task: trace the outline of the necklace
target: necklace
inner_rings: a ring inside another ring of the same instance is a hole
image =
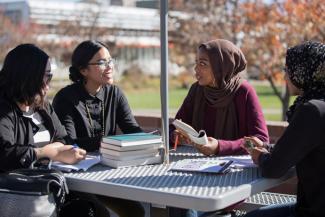
[[[92,129],[92,133],[91,131],[93,137],[95,137],[95,127],[93,123],[93,119],[92,118],[89,110],[88,103],[85,103],[86,107],[87,115],[88,115],[89,123]],[[104,114],[104,105],[102,101],[100,102],[101,106],[102,119],[101,132],[102,130],[101,135],[103,137],[105,133],[105,127],[104,123],[105,125]]]

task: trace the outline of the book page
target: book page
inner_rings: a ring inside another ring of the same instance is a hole
[[[176,127],[176,129],[187,135],[197,136],[196,137],[200,134],[196,131],[196,130],[189,125],[185,123],[180,120],[176,119],[177,120],[174,120],[172,124]]]

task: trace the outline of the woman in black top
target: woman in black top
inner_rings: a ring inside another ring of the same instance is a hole
[[[1,172],[19,168],[28,168],[34,160],[44,157],[48,157],[53,160],[60,161],[66,163],[75,163],[83,159],[86,155],[86,151],[66,144],[71,144],[66,132],[56,115],[52,107],[44,99],[49,88],[49,84],[52,76],[49,56],[43,51],[34,45],[30,44],[21,44],[9,52],[6,57],[2,68],[0,72],[0,170]]]
[[[72,58],[69,77],[73,83],[59,91],[54,98],[53,103],[54,108],[58,116],[70,137],[74,139],[79,146],[89,151],[98,150],[102,136],[115,135],[118,127],[125,133],[134,133],[143,131],[136,122],[132,114],[126,98],[121,90],[113,84],[114,58],[113,60],[107,48],[103,43],[96,41],[85,41],[77,46],[73,53]]]
[[[270,153],[262,147],[262,142],[255,137],[246,139],[255,143],[256,147],[250,151],[253,161],[258,164],[263,176],[269,178],[277,178],[285,174],[291,167],[295,166],[298,180],[297,197],[297,203],[265,207],[247,214],[245,217],[261,216],[266,217],[281,217],[285,216],[300,217],[325,217],[325,211],[325,137],[325,44],[314,42],[307,42],[288,49],[286,57],[286,78],[290,93],[298,96],[293,104],[287,113],[289,125],[283,135],[272,149]]]
[[[113,85],[113,78],[114,62],[107,48],[103,43],[96,41],[84,41],[75,48],[72,57],[69,78],[74,83],[58,91],[53,101],[53,106],[61,122],[65,127],[68,134],[79,146],[89,151],[94,151],[99,149],[102,136],[112,135],[116,134],[118,126],[124,133],[130,133],[143,132],[136,122],[132,114],[126,98],[122,92],[117,86]],[[89,199],[96,202],[98,198],[117,214],[122,217],[135,216],[144,216],[144,211],[142,205],[136,202],[115,198],[99,196],[92,197],[88,194]],[[81,196],[85,198],[86,194]]]

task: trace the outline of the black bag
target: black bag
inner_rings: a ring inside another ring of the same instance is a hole
[[[33,163],[30,169],[19,169],[5,173],[0,174],[0,216],[7,216],[24,217],[28,216],[35,217],[56,217],[65,199],[65,197],[68,191],[65,178],[62,172],[54,169],[48,169],[50,165],[50,159],[48,164],[35,168]]]

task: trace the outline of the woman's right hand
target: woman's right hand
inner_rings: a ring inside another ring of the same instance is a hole
[[[58,147],[57,154],[54,158],[53,160],[68,164],[73,164],[77,163],[82,160],[85,159],[86,155],[86,151],[83,149],[77,148],[71,145],[63,145],[65,146]]]
[[[73,164],[77,163],[82,160],[85,159],[86,155],[86,151],[82,149],[74,147],[75,146],[69,145],[64,145],[61,143],[53,143],[45,146],[41,148],[35,148],[36,153],[38,159],[43,157],[47,157],[51,159],[52,160],[62,162],[62,163]]]
[[[247,151],[251,156],[254,163],[258,165],[258,160],[261,154],[264,153],[268,153],[268,152],[264,147],[264,145],[262,141],[256,137],[252,136],[254,137],[244,137],[244,140],[245,142],[248,141],[252,143],[253,143],[254,147],[252,148],[246,148],[243,144],[242,146],[243,148],[247,150]]]

